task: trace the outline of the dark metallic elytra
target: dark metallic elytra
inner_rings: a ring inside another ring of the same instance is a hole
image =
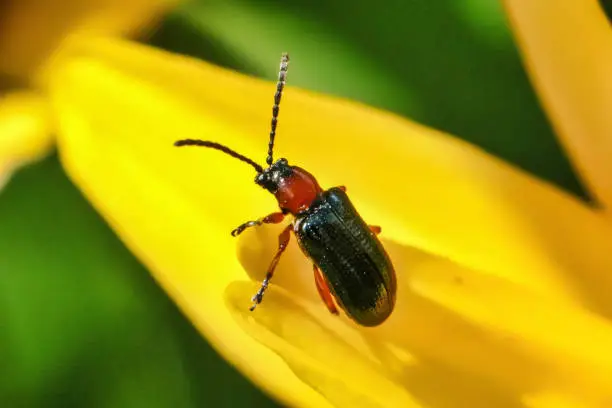
[[[175,142],[175,146],[201,146],[219,150],[252,166],[258,172],[254,182],[275,195],[281,211],[256,220],[245,222],[231,232],[235,237],[248,228],[264,224],[279,224],[288,213],[294,216],[294,221],[279,234],[278,248],[259,290],[253,297],[251,311],[261,302],[280,258],[288,244],[292,230],[305,256],[312,260],[316,288],[330,312],[337,314],[336,303],[356,322],[364,326],[377,326],[386,320],[394,309],[396,294],[396,279],[393,265],[377,236],[381,227],[367,225],[349,200],[344,187],[335,187],[324,191],[312,175],[302,168],[289,165],[287,160],[283,158],[273,162],[273,150],[278,120],[279,107],[285,83],[289,59],[288,54],[283,54],[281,60],[276,93],[275,92],[267,159],[268,168],[264,168],[250,159],[216,142],[188,139]]]
[[[394,269],[381,243],[359,215],[344,191],[339,188],[333,188],[322,193],[312,204],[307,212],[297,215],[294,222],[294,230],[301,248],[324,273],[330,290],[341,307],[349,313],[353,319],[365,326],[374,326],[379,324],[389,316],[394,307],[396,284]]]

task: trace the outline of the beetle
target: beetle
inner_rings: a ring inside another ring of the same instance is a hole
[[[357,324],[370,327],[379,325],[385,321],[393,311],[396,299],[396,278],[393,264],[377,236],[381,231],[380,226],[367,226],[349,199],[344,186],[323,190],[313,175],[302,168],[290,165],[284,157],[274,162],[273,153],[281,99],[286,80],[286,76],[289,60],[288,54],[284,53],[281,58],[280,67],[274,101],[266,162],[267,168],[221,144],[210,141],[187,139],[175,141],[174,146],[198,146],[216,149],[252,166],[256,171],[255,183],[275,195],[280,211],[240,225],[230,233],[234,238],[246,229],[264,224],[277,224],[282,222],[287,214],[293,216],[293,221],[283,229],[279,236],[277,249],[259,289],[252,298],[251,312],[261,303],[278,263],[290,240],[290,235],[292,231],[302,251],[312,262],[316,287],[321,298],[331,313],[338,315],[337,303]]]

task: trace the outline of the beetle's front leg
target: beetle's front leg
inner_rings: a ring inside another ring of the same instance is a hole
[[[264,224],[277,224],[283,221],[285,215],[281,212],[276,212],[268,215],[257,220],[245,222],[233,230],[231,233],[232,236],[236,237],[246,229],[250,227],[257,226]]]
[[[283,230],[279,236],[278,243],[278,248],[276,253],[268,268],[266,276],[262,282],[260,289],[257,292],[251,299],[254,303],[250,308],[251,312],[255,309],[258,304],[262,302],[263,296],[265,292],[274,273],[275,269],[282,254],[285,250],[288,244],[290,239],[290,235],[293,225],[290,224]]]

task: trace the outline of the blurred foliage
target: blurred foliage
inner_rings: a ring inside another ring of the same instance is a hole
[[[264,405],[267,399],[221,359],[201,338],[143,268],[119,241],[65,176],[55,156],[21,171],[3,192],[0,201],[0,308],[2,327],[0,338],[0,407],[149,407],[153,408],[182,407]]]
[[[283,0],[268,0],[253,2],[238,0],[209,0],[196,2],[175,12],[152,40],[154,44],[272,80],[275,76],[278,57],[282,51],[290,51],[292,63],[288,81],[292,85],[353,98],[394,112],[430,126],[452,133],[576,194],[586,196],[561,149],[528,81],[499,2],[487,0],[441,0],[436,2],[391,0],[380,6],[366,2]]]
[[[19,172],[0,197],[0,298],[2,330],[0,337],[0,407],[72,406],[129,407],[271,406],[275,405],[217,356],[65,177],[55,156]],[[173,51],[191,55],[253,75],[274,79],[281,51],[290,51],[293,62],[289,76],[289,86],[298,86],[360,100],[457,135],[577,195],[586,196],[562,152],[530,86],[499,4],[490,0],[388,1],[381,6],[370,2],[307,0],[245,2],[236,0],[200,0],[178,9],[168,17],[150,43]],[[367,163],[367,157],[355,158],[356,163]],[[267,129],[262,129],[262,147]]]
[[[608,19],[609,21],[612,15],[612,0],[599,0],[599,2],[602,8],[606,14]]]

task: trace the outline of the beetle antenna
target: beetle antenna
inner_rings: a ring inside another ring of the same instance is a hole
[[[215,142],[199,140],[189,139],[182,140],[178,140],[173,144],[178,147],[187,146],[196,146],[207,147],[215,149],[221,151],[254,167],[258,174],[263,172],[262,166],[256,163],[252,160],[236,152],[225,146]]]
[[[278,123],[279,106],[281,99],[286,80],[286,75],[289,61],[289,57],[287,53],[283,53],[281,59],[276,92],[274,96],[274,104],[272,110],[272,115],[270,136],[268,150],[268,154],[265,162],[269,165],[273,164],[273,155],[274,141],[276,133],[277,121]]]

